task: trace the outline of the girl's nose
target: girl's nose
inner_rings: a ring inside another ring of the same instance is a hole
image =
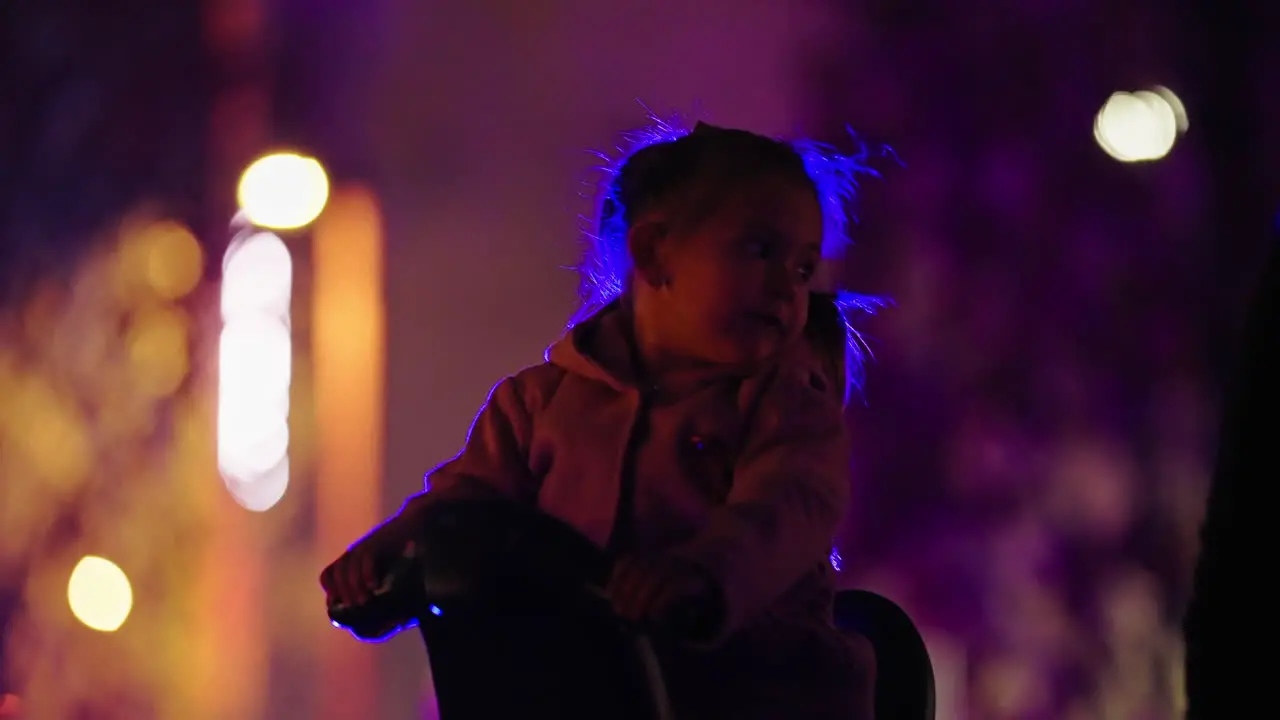
[[[789,303],[794,301],[797,295],[799,282],[796,274],[784,264],[780,263],[771,268],[767,280],[767,291],[770,299],[775,301]]]

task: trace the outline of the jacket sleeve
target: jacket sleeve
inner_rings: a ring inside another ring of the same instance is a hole
[[[537,497],[537,482],[529,468],[528,454],[532,432],[532,420],[527,401],[526,383],[521,375],[507,378],[495,386],[473,423],[462,450],[456,457],[427,473],[424,480],[424,492],[410,496],[400,513],[418,511],[427,503],[450,499],[493,497],[532,502]]]
[[[707,572],[720,592],[720,606],[712,643],[722,640],[763,611],[810,570],[827,561],[836,531],[846,511],[850,495],[850,456],[842,409],[836,400],[806,385],[776,382],[766,391],[734,471],[732,488],[725,504],[715,509],[703,530],[676,552]]]

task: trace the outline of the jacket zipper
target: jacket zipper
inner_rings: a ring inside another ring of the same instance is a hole
[[[634,540],[635,502],[637,479],[635,465],[636,454],[649,433],[649,414],[653,401],[654,388],[650,388],[639,392],[637,407],[624,451],[619,476],[619,495],[614,515],[613,526],[605,546],[606,551],[613,557],[626,552],[632,545]]]

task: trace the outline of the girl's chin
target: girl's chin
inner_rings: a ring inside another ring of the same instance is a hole
[[[693,354],[700,356],[702,362],[717,365],[751,367],[771,359],[786,345],[783,338],[775,336],[754,335],[747,337],[729,337],[705,345]]]
[[[783,344],[775,340],[744,343],[735,348],[729,363],[749,367],[768,361],[778,354]]]

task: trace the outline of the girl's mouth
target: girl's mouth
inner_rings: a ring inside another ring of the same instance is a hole
[[[780,334],[785,334],[786,330],[786,324],[780,316],[768,313],[756,312],[749,312],[746,315],[750,325]]]

